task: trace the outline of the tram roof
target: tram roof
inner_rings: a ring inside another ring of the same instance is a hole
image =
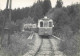
[[[53,20],[49,18],[40,18],[42,19],[38,19],[41,20]]]

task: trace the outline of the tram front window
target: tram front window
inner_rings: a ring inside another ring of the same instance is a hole
[[[52,22],[49,22],[49,27],[52,27]]]
[[[43,22],[40,22],[40,27],[43,27]]]

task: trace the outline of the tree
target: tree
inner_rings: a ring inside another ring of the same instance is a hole
[[[42,8],[43,6],[43,14],[45,15],[52,7],[51,8],[51,4],[50,0],[44,0],[43,3]]]
[[[67,7],[67,9],[66,7],[68,15],[70,18],[70,24],[71,28],[73,31],[75,33],[79,31],[80,27],[79,24],[80,26],[80,4],[72,4],[72,5]]]
[[[63,4],[62,0],[57,0],[56,4],[57,2],[56,7],[57,8],[61,8]]]
[[[38,20],[39,19],[43,17],[43,10],[42,5],[41,7],[42,2],[38,2],[35,4],[30,8],[29,15],[31,18],[34,18],[34,21],[37,22]]]
[[[28,17],[23,19],[22,22],[23,23],[27,24],[32,23],[34,23],[33,17],[32,19],[29,15]]]

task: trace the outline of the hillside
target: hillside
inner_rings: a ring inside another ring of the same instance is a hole
[[[80,4],[73,4],[73,5],[65,7],[56,8],[52,8],[47,14],[48,17],[53,19],[54,23],[53,33],[54,32],[53,34],[57,36],[58,37],[59,37],[63,40],[65,40],[61,42],[60,46],[60,50],[64,52],[66,55],[71,56],[78,56],[80,52],[80,48],[79,50],[80,46]]]

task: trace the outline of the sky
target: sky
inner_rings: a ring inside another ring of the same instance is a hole
[[[19,8],[30,7],[31,6],[36,2],[38,1],[36,0],[12,0],[12,9]],[[63,2],[63,6],[65,6],[73,4],[79,2],[80,4],[80,1],[78,0],[62,0]],[[2,9],[2,10],[6,8],[6,1],[8,0],[0,0],[0,9]],[[54,7],[56,3],[57,0],[50,0],[52,5],[52,7]]]

